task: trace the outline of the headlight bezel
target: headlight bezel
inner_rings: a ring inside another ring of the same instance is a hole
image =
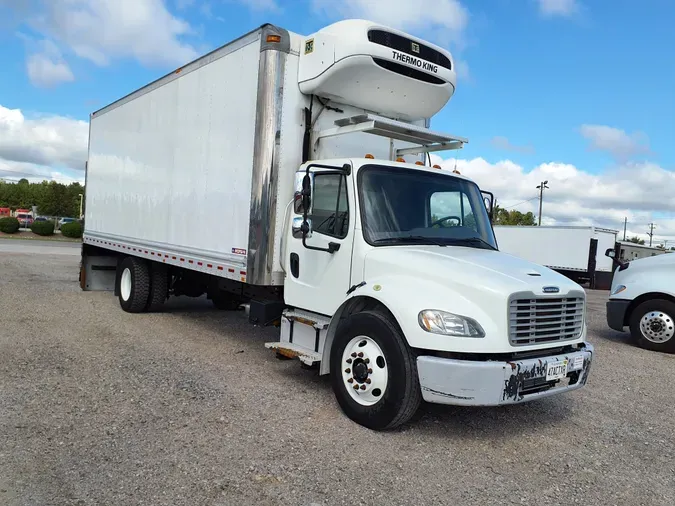
[[[424,331],[433,334],[448,337],[471,338],[484,338],[486,334],[482,326],[473,318],[443,310],[435,309],[424,309],[418,312],[418,324]],[[454,319],[455,328],[454,332],[446,326],[452,323]],[[461,324],[462,332],[459,332],[458,326]]]

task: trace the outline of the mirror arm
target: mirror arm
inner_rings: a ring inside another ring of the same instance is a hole
[[[494,194],[491,192],[483,190],[480,190],[482,194],[486,194],[490,196],[490,204],[489,217],[491,222],[495,221],[494,220]]]

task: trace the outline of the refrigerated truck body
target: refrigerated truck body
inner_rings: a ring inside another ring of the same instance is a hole
[[[170,295],[208,296],[218,308],[234,308],[248,303],[251,322],[280,325],[280,340],[265,344],[282,357],[295,358],[329,376],[339,405],[353,421],[374,429],[394,428],[410,419],[421,402],[484,406],[517,403],[577,389],[586,383],[594,351],[586,341],[586,300],[583,288],[551,270],[498,252],[490,220],[492,198],[467,177],[426,164],[431,152],[460,149],[467,139],[430,130],[430,120],[453,96],[456,84],[454,60],[448,51],[408,34],[364,20],[346,20],[304,37],[268,23],[91,115],[86,184],[86,209],[80,282],[83,290],[114,290],[124,311],[136,313],[157,310]]]

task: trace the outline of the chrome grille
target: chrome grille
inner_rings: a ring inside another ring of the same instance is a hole
[[[584,322],[584,309],[585,299],[582,295],[562,298],[539,298],[535,297],[525,298],[517,297],[510,300],[509,315],[509,338],[512,346],[521,346],[578,339],[582,331]]]

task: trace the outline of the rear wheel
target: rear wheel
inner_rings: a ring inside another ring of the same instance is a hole
[[[169,283],[168,269],[165,265],[153,261],[150,267],[150,288],[146,311],[156,311],[160,309],[168,297]]]
[[[397,325],[387,315],[377,311],[367,311],[350,315],[338,330],[331,350],[330,363],[332,388],[339,404],[347,416],[354,421],[373,430],[393,429],[409,421],[416,413],[421,402],[421,393],[415,357]]]
[[[121,271],[118,282],[118,289],[120,305],[124,311],[132,313],[138,313],[144,311],[148,302],[150,287],[150,270],[147,262],[135,257],[130,256],[125,258],[120,265]]]
[[[662,299],[652,299],[642,303],[633,310],[630,319],[630,328],[632,337],[636,340],[638,346],[649,350],[670,353],[675,353],[675,303]]]

